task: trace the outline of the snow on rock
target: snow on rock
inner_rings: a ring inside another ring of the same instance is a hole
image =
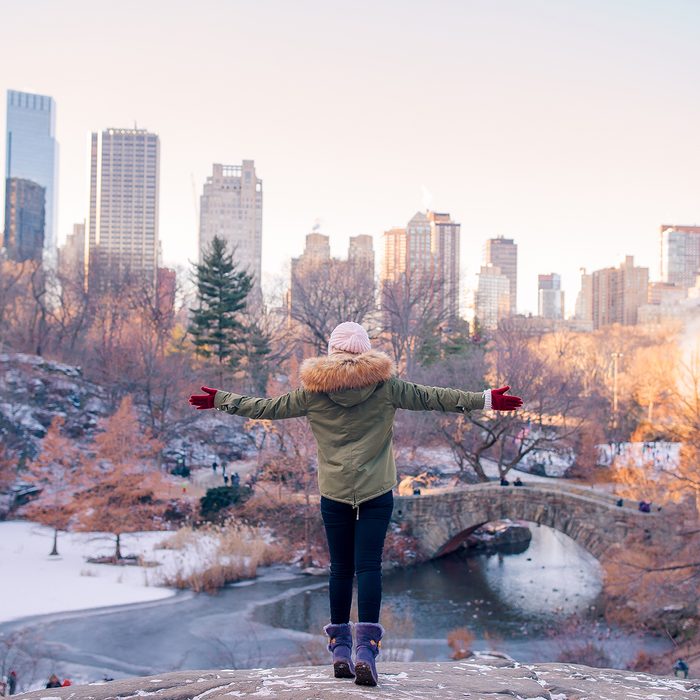
[[[65,432],[75,439],[89,438],[99,419],[111,413],[105,389],[83,378],[80,368],[49,361],[41,357],[22,354],[0,354],[0,439],[12,451],[32,459],[39,451],[40,441],[54,416],[62,416],[65,420]]]
[[[700,689],[699,683],[642,674],[631,676],[625,671],[604,670],[566,664],[547,664],[523,666],[511,661],[494,661],[486,667],[481,663],[473,664],[469,660],[446,663],[378,663],[379,687],[359,686],[345,679],[334,679],[331,666],[245,670],[183,671],[161,675],[156,678],[132,678],[99,685],[73,686],[52,691],[53,697],[63,700],[108,700],[153,695],[163,700],[183,700],[269,697],[290,700],[308,700],[312,698],[362,699],[399,698],[406,700],[460,700],[466,697],[476,700],[519,698],[523,700],[676,700],[695,698]],[[18,697],[35,700],[47,697],[44,689]]]

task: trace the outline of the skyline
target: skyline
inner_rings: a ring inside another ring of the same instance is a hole
[[[213,164],[253,160],[266,188],[263,216],[263,277],[281,274],[301,251],[316,219],[331,240],[332,254],[342,256],[349,236],[371,234],[380,261],[383,231],[405,224],[417,210],[447,211],[462,226],[461,293],[475,288],[485,240],[502,235],[519,246],[519,311],[537,312],[537,274],[560,273],[569,314],[579,288],[579,266],[590,270],[619,265],[627,254],[659,278],[659,227],[662,223],[693,224],[698,220],[700,142],[689,115],[697,114],[700,98],[692,88],[700,60],[692,48],[700,7],[690,2],[545,2],[488,4],[443,2],[429,11],[427,3],[358,4],[352,14],[313,1],[290,8],[278,1],[255,6],[204,2],[196,10],[154,2],[139,8],[139,26],[130,26],[132,1],[118,15],[103,17],[85,2],[69,1],[56,8],[43,0],[30,0],[10,13],[0,29],[0,57],[14,70],[0,79],[0,90],[17,89],[51,95],[56,101],[60,158],[58,241],[87,214],[88,133],[137,124],[160,135],[162,147],[160,228],[165,264],[182,264],[197,258],[195,204]],[[20,39],[30,31],[41,51],[26,52]],[[99,40],[107,18],[111,35],[129,38],[127,42]]]

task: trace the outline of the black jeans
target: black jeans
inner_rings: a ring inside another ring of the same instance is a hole
[[[329,585],[331,624],[340,624],[349,622],[352,597],[353,577],[357,573],[358,589],[358,622],[378,623],[381,603],[381,565],[384,540],[393,509],[393,492],[389,492],[361,504],[358,511],[350,505],[321,497],[321,511],[326,533],[331,561]]]

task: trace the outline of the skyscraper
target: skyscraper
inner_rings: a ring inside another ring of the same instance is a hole
[[[263,185],[261,179],[257,177],[253,160],[243,160],[241,165],[231,165],[213,164],[213,174],[207,178],[200,200],[199,256],[201,263],[204,250],[208,247],[215,236],[227,242],[228,251],[234,251],[234,259],[240,268],[245,270],[254,278],[258,286],[261,278]]]
[[[414,279],[422,279],[431,280],[433,275],[433,265],[431,239],[431,227],[427,214],[417,212],[408,223],[406,229],[406,268],[408,273],[412,275]]]
[[[89,285],[100,284],[126,276],[147,281],[155,286],[159,255],[159,180],[160,144],[158,135],[141,129],[120,129],[112,128],[99,133],[93,133],[91,139],[90,200],[87,234],[88,240],[88,263]]]
[[[660,233],[661,239],[661,273],[662,281],[684,288],[689,288],[695,285],[697,276],[700,275],[700,226],[690,226],[662,225]]]
[[[538,315],[541,317],[554,320],[563,319],[564,315],[564,293],[561,289],[561,276],[555,273],[538,275]]]
[[[586,272],[586,268],[581,268],[581,283],[580,290],[576,298],[574,320],[579,323],[575,324],[583,330],[593,330],[593,287],[592,274]]]
[[[45,228],[45,189],[33,181],[19,178],[7,178],[6,184],[4,243],[9,259],[19,262],[30,260],[42,261],[43,255]]]
[[[288,307],[292,316],[299,311],[304,287],[307,281],[307,276],[331,264],[329,236],[314,231],[306,236],[305,248],[303,254],[296,258],[292,258],[291,265],[291,284],[288,302]]]
[[[384,232],[384,254],[382,266],[381,277],[381,282],[394,282],[399,280],[401,276],[405,274],[406,270],[406,228],[394,228]]]
[[[502,274],[508,278],[510,283],[510,314],[517,314],[517,244],[515,244],[513,239],[507,239],[500,235],[499,237],[487,240],[485,247],[485,264],[494,266],[499,268]]]
[[[510,305],[511,301],[510,280],[498,267],[491,264],[482,265],[478,276],[478,286],[475,298],[475,315],[483,328],[496,329],[499,321],[511,315]]]
[[[430,226],[431,240],[431,251],[436,278],[441,299],[440,305],[446,319],[455,320],[459,314],[459,271],[460,237],[461,225],[453,221],[448,213],[440,213],[429,211],[427,215]]]
[[[349,238],[348,261],[350,265],[356,273],[360,273],[373,283],[374,279],[375,258],[374,253],[372,236],[368,235],[360,235]]]
[[[9,90],[7,96],[6,166],[5,173],[6,179],[15,178],[31,181],[44,188],[45,194],[43,245],[47,264],[53,264],[56,251],[58,146],[55,136],[55,121],[56,109],[54,99],[48,96]]]
[[[617,268],[606,268],[592,272],[592,299],[593,325],[595,329],[614,323],[626,325],[633,325],[637,323],[639,307],[646,304],[648,296],[648,289],[649,273],[648,268],[634,267],[633,256],[626,256],[625,261]]]
[[[440,316],[447,320],[455,319],[459,312],[459,254],[461,225],[452,220],[450,214],[427,211],[416,213],[404,228],[394,228],[384,232],[384,255],[381,278],[382,282],[398,282],[407,275],[414,287],[426,284],[426,294],[434,293],[439,296],[437,308]]]
[[[66,242],[58,249],[58,267],[62,274],[76,278],[83,278],[85,262],[85,223],[74,223],[72,232],[66,238]]]

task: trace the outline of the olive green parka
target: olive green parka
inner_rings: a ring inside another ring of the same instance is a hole
[[[301,388],[274,398],[258,398],[222,391],[215,393],[215,408],[228,413],[254,419],[274,420],[304,416],[308,419],[318,447],[318,477],[320,494],[328,498],[355,506],[390,491],[396,483],[397,477],[392,445],[394,414],[397,408],[419,411],[466,412],[485,407],[485,394],[446,388],[424,386],[398,379],[392,360],[385,354],[374,350],[360,354],[340,353],[306,360],[300,369]]]

